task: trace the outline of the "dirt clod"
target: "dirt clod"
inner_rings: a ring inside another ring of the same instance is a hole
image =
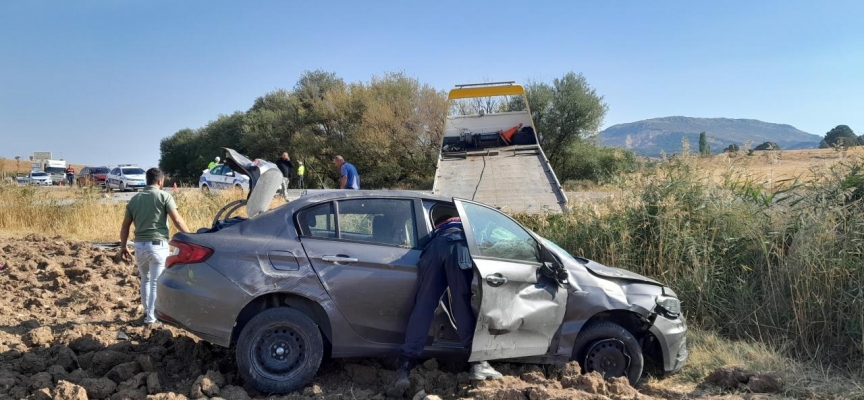
[[[85,389],[78,385],[65,381],[59,381],[55,388],[53,393],[54,397],[54,400],[88,400],[88,396]]]
[[[132,378],[137,374],[141,372],[141,369],[139,365],[136,361],[131,361],[117,365],[110,370],[108,372],[105,376],[106,378],[110,379],[116,383],[122,382]]]
[[[148,394],[156,394],[162,391],[162,388],[157,373],[153,372],[147,376],[146,385]]]
[[[198,377],[193,384],[190,393],[190,398],[197,399],[204,397],[213,397],[219,395],[221,386],[224,386],[225,382],[224,378],[220,373],[210,370],[208,370],[206,374]]]
[[[220,390],[220,397],[226,399],[247,400],[251,400],[251,399],[247,392],[243,388],[236,386],[226,386]]]
[[[706,382],[714,385],[726,390],[737,390],[740,384],[746,384],[750,378],[754,374],[751,372],[735,366],[728,366],[719,368],[712,372],[705,380]]]
[[[116,391],[117,385],[111,380],[107,378],[88,378],[82,380],[80,384],[85,388],[88,397],[92,399],[107,399]]]
[[[54,387],[53,378],[51,374],[47,372],[40,372],[30,377],[29,387],[33,390],[37,390],[39,389],[46,388],[50,389]]]
[[[775,375],[769,374],[752,375],[747,383],[749,390],[754,393],[776,393],[781,391],[783,387],[783,383],[781,378]]]
[[[53,342],[54,338],[53,334],[50,327],[44,326],[37,328],[33,329],[23,336],[23,341],[27,346],[32,347],[40,346],[45,345],[49,345]]]

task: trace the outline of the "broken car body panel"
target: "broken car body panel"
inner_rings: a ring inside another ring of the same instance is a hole
[[[454,200],[463,223],[469,248],[479,279],[481,302],[469,361],[478,361],[543,355],[548,352],[550,344],[564,317],[567,301],[567,288],[559,287],[558,283],[544,278],[538,271],[541,266],[539,244],[527,231],[507,216],[480,204],[463,200]]]

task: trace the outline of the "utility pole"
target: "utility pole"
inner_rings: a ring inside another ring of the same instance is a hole
[[[20,162],[21,156],[15,156],[16,164],[16,175],[15,173],[16,179],[17,179],[19,172],[20,166]]]

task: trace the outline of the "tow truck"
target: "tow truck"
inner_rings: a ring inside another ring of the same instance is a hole
[[[525,213],[559,213],[564,211],[568,199],[541,146],[532,117],[524,87],[513,81],[458,85],[447,94],[450,105],[446,116],[443,136],[433,188],[433,194],[477,201],[492,205],[506,212]]]

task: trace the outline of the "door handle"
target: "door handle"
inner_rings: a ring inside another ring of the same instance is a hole
[[[357,262],[360,261],[356,258],[345,256],[339,255],[335,256],[327,255],[326,256],[322,256],[322,260],[326,262],[327,262],[340,263],[338,262],[351,263]]]
[[[498,287],[508,282],[508,278],[505,277],[499,273],[495,273],[497,274],[489,275],[485,278],[488,284],[493,287]]]

